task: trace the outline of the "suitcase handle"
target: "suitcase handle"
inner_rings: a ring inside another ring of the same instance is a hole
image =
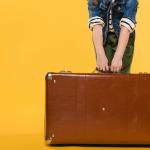
[[[95,71],[98,71],[98,73],[114,73],[111,71],[104,71],[106,72],[99,70],[97,67],[95,68],[94,69],[91,73],[95,73]],[[67,70],[61,70],[60,73],[72,73],[72,71],[67,71],[69,70],[65,71]]]
[[[113,73],[113,72],[109,70],[110,71],[102,71],[97,68],[99,67],[97,67],[91,72],[94,73],[96,72],[94,71],[98,71],[98,73]]]

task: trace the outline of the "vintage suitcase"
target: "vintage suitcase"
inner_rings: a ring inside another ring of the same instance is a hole
[[[99,73],[82,73],[60,72],[62,73],[49,72],[46,76],[46,101],[45,124],[45,139],[47,143],[52,145],[55,144],[125,144],[123,145],[132,144],[143,144],[145,145],[150,144],[150,74],[130,74],[112,73],[114,74],[106,73],[103,74]]]

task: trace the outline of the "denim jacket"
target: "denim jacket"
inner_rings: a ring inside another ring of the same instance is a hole
[[[106,40],[109,29],[108,24],[109,26],[109,12],[111,8],[112,14],[112,22],[114,29],[115,34],[116,32],[117,37],[119,37],[120,29],[121,26],[125,26],[130,32],[131,33],[135,30],[136,24],[136,17],[138,1],[136,0],[115,0],[115,2],[112,2],[112,0],[88,0],[88,13],[89,11],[88,25],[90,30],[93,30],[94,25],[99,24],[100,24],[103,26],[103,30],[104,42],[105,44]]]

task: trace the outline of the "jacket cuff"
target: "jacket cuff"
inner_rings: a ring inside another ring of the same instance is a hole
[[[95,16],[88,19],[88,25],[90,30],[92,31],[94,26],[95,25],[99,24],[102,25],[103,28],[105,25],[105,24],[102,18],[98,16]]]
[[[135,24],[131,19],[127,18],[122,18],[120,21],[120,26],[125,26],[130,32],[131,34],[135,29],[136,25]]]

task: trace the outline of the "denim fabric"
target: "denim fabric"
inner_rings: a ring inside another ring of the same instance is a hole
[[[132,31],[131,33],[133,33],[134,29],[135,29],[136,21],[137,6],[138,4],[137,0],[115,0],[114,4],[113,2],[112,4],[112,0],[88,0],[88,4],[89,18],[90,19],[89,23],[89,27],[90,25],[94,19],[98,19],[93,23],[98,23],[99,19],[103,24],[103,30],[104,42],[105,44],[106,40],[109,30],[109,12],[111,8],[112,10],[112,22],[116,36],[119,37],[121,27],[120,29],[120,27],[121,23],[123,25]],[[93,2],[96,1],[95,3]]]

